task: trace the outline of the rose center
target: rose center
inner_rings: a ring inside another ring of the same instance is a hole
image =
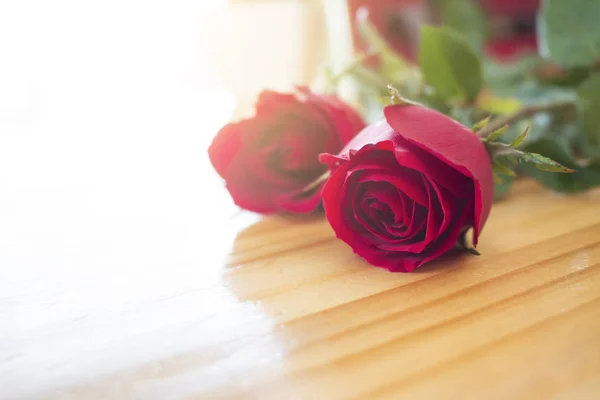
[[[411,197],[389,182],[383,181],[367,181],[361,183],[355,197],[355,220],[371,237],[374,245],[378,245],[382,242],[404,242],[408,243],[422,239],[423,223],[426,219],[427,211],[423,206],[417,203]]]
[[[395,218],[394,213],[389,205],[375,198],[367,198],[365,206],[369,218],[378,221],[383,221],[394,222]]]

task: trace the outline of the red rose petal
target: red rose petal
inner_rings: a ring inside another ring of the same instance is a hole
[[[345,165],[332,173],[330,177],[323,187],[322,193],[323,203],[327,216],[327,218],[338,238],[353,246],[355,233],[347,226],[345,212],[351,208],[351,202],[345,182],[346,178],[347,166]]]
[[[411,272],[415,269],[422,265],[421,261],[422,261],[421,257],[413,254],[400,254],[390,257],[389,252],[385,253],[385,252],[378,255],[377,259],[379,260],[379,264],[373,264],[382,267],[392,272]]]
[[[320,153],[318,159],[319,157],[319,162],[323,164],[328,168],[333,170],[334,169],[338,167],[342,163],[347,161],[347,158],[342,157],[334,154],[324,153]]]
[[[424,241],[421,244],[419,252],[423,251],[427,245],[436,239],[440,233],[440,228],[444,219],[444,213],[436,193],[429,182],[425,178],[423,180],[428,192],[429,206],[427,207],[428,215],[426,226],[426,232]]]
[[[423,178],[424,185],[427,190],[428,196],[427,217],[427,221],[425,225],[425,237],[422,241],[406,244],[402,244],[391,242],[382,244],[378,246],[380,249],[388,251],[392,253],[405,252],[416,254],[422,253],[427,247],[439,237],[440,232],[440,228],[444,219],[444,214],[436,193],[429,183]]]
[[[382,150],[395,151],[394,144],[390,141],[394,136],[394,131],[385,120],[381,120],[366,127],[360,132],[350,141],[349,141],[339,153],[339,156],[348,160],[350,151],[361,149],[366,146],[370,146]]]
[[[389,258],[382,260],[382,256],[378,257],[380,264],[376,264],[394,272],[411,272],[416,269],[429,262],[438,258],[450,250],[454,247],[461,233],[461,228],[472,215],[468,212],[462,212],[473,208],[473,203],[469,202],[464,207],[459,210],[459,216],[449,229],[446,234],[441,237],[436,241],[435,245],[431,246],[431,250],[417,256],[412,256],[404,254],[387,253]]]
[[[435,192],[435,197],[439,203],[441,207],[443,217],[443,221],[439,229],[438,235],[444,234],[451,224],[456,217],[457,203],[458,199],[448,192],[445,188],[440,186],[436,182],[430,181],[428,183]],[[466,222],[472,222],[471,220]]]
[[[396,190],[392,185],[382,182],[367,182],[359,186],[364,192],[362,196],[356,196],[353,202],[353,206],[356,219],[361,223],[366,230],[382,240],[387,241],[398,239],[398,237],[388,231],[385,226],[385,218],[380,218],[376,215],[369,214],[370,209],[378,209],[385,212],[387,210],[392,211],[392,206],[396,207],[401,205],[401,201]],[[366,204],[371,203],[371,205]]]
[[[423,259],[416,263],[414,268],[418,268],[422,265],[439,257],[454,247],[458,240],[462,229],[470,218],[472,218],[472,212],[468,211],[473,209],[473,204],[470,200],[464,207],[457,209],[458,217],[449,228],[444,235],[437,240],[434,246],[431,246],[431,251],[424,255]]]
[[[263,90],[259,95],[256,105],[256,114],[267,116],[277,115],[281,108],[287,106],[293,109],[295,109],[299,103],[299,101],[296,95],[292,93],[281,93],[269,90]]]
[[[405,106],[397,105],[385,107],[384,112],[386,120],[393,129],[406,140],[435,156],[468,177],[472,178],[475,183],[475,194],[474,199],[475,211],[474,215],[475,223],[473,240],[475,244],[491,209],[493,198],[493,182],[491,166],[488,154],[481,140],[469,129],[446,116],[433,110],[418,106]]]
[[[320,187],[315,187],[312,191],[308,192],[299,191],[301,192],[287,195],[282,195],[278,196],[276,201],[279,206],[279,208],[293,213],[309,213],[318,208],[321,202],[321,198],[322,186]]]
[[[407,240],[415,239],[423,230],[426,220],[427,210],[410,199],[407,198],[405,202],[410,204],[410,209],[406,209],[406,214],[408,222],[406,225],[407,226],[405,238]],[[403,193],[401,196],[405,196]]]
[[[235,204],[244,209],[255,212],[266,214],[276,212],[277,208],[276,198],[275,193],[279,190],[272,186],[271,182],[260,179],[257,175],[243,172],[248,164],[243,157],[238,156],[233,161],[229,170],[228,174],[224,177],[226,181],[226,186]]]
[[[386,170],[367,170],[363,172],[358,182],[365,182],[369,181],[378,182],[389,182],[416,202],[423,206],[427,206],[428,204],[427,192],[422,183],[421,176],[416,172],[408,169],[398,168],[398,170],[393,172]]]
[[[316,95],[306,87],[296,87],[297,92],[306,98],[306,102],[311,105],[319,112],[325,113],[326,120],[330,122],[329,130],[339,132],[339,136],[329,135],[330,140],[326,152],[335,152],[339,151],[340,147],[349,141],[360,131],[365,127],[365,123],[357,112],[336,97],[331,95]]]
[[[365,233],[364,240],[370,244],[375,244],[379,242],[385,242],[389,240],[389,238],[381,228],[381,222],[374,218],[369,213],[368,207],[365,207],[363,203],[354,195],[352,206],[354,221],[358,222],[361,225],[362,229]]]
[[[422,173],[427,176],[429,181],[437,182],[441,186],[453,193],[454,196],[461,197],[467,197],[472,196],[473,181],[469,178],[456,170],[448,167],[444,162],[428,153],[399,136],[395,136],[394,141],[396,144],[396,156],[399,164],[406,166]]]
[[[221,128],[213,140],[208,151],[210,160],[217,173],[224,179],[230,164],[233,159],[242,147],[242,132],[246,129],[247,123],[243,121],[239,123],[231,123]]]

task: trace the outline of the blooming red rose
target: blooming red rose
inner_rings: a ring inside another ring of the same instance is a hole
[[[353,109],[333,96],[313,94],[308,88],[297,88],[296,93],[284,94],[264,90],[258,98],[255,117],[234,123],[229,123],[218,132],[209,149],[210,159],[215,169],[226,182],[226,186],[235,203],[245,209],[262,213],[270,213],[278,211],[310,212],[316,209],[320,203],[320,187],[304,194],[303,189],[327,170],[318,160],[318,154],[324,152],[336,153],[364,127],[364,122]]]
[[[326,215],[337,236],[353,248],[354,252],[372,264],[394,271],[408,272],[442,255],[455,245],[460,234],[470,227],[474,227],[474,245],[489,215],[493,198],[493,180],[490,159],[482,142],[471,130],[442,114],[420,106],[387,106],[384,111],[385,119],[369,126],[356,136],[338,155],[322,154],[319,158],[333,170],[323,189],[323,199]]]

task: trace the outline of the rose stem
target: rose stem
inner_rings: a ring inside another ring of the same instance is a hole
[[[308,185],[302,190],[302,194],[310,191],[314,189],[329,179],[331,172],[328,170]]]
[[[509,125],[521,120],[532,116],[540,112],[551,111],[576,105],[573,101],[561,101],[563,102],[550,103],[545,105],[527,106],[513,114],[498,118],[490,122],[476,133],[479,137],[483,139],[485,138],[495,131],[507,125]]]

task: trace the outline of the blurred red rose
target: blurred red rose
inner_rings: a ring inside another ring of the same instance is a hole
[[[528,53],[535,53],[537,49],[536,27],[535,24],[537,11],[540,5],[540,0],[479,0],[485,10],[491,22],[492,29],[492,33],[486,49],[489,55],[501,61],[511,61],[521,55]]]
[[[320,156],[321,161],[330,167],[332,172],[323,189],[323,200],[327,218],[338,238],[344,241],[360,256],[372,264],[394,271],[409,272],[427,262],[435,259],[453,248],[462,232],[473,226],[475,245],[491,209],[493,197],[493,181],[491,164],[484,145],[471,130],[438,112],[419,106],[396,106],[385,107],[385,119],[366,128],[353,139],[338,155],[324,154]]]
[[[284,94],[264,90],[259,96],[254,117],[234,123],[229,123],[218,132],[209,149],[209,157],[215,169],[226,182],[226,186],[235,203],[242,208],[261,213],[270,213],[279,211],[310,212],[316,209],[320,203],[320,187],[316,188],[309,193],[303,193],[304,188],[325,172],[326,168],[318,162],[318,153],[327,152],[336,153],[364,127],[364,122],[352,108],[333,96],[313,94],[308,88],[297,88],[296,93]]]
[[[540,0],[478,0],[486,9],[490,14],[497,16],[506,16],[511,18],[523,14],[532,15],[530,14],[535,14],[540,4]]]
[[[424,0],[348,0],[348,7],[350,15],[353,39],[356,49],[362,51],[368,50],[359,34],[356,17],[358,10],[363,7],[369,10],[369,19],[392,48],[408,60],[415,61],[418,50],[418,40],[419,24],[429,21],[433,23],[441,17],[435,13],[432,1]],[[535,26],[536,13],[540,4],[540,0],[478,0],[492,26],[491,36],[486,46],[487,53],[492,57],[501,61],[510,61],[525,53],[534,53],[537,49]],[[377,60],[371,60],[369,65],[375,65]]]

